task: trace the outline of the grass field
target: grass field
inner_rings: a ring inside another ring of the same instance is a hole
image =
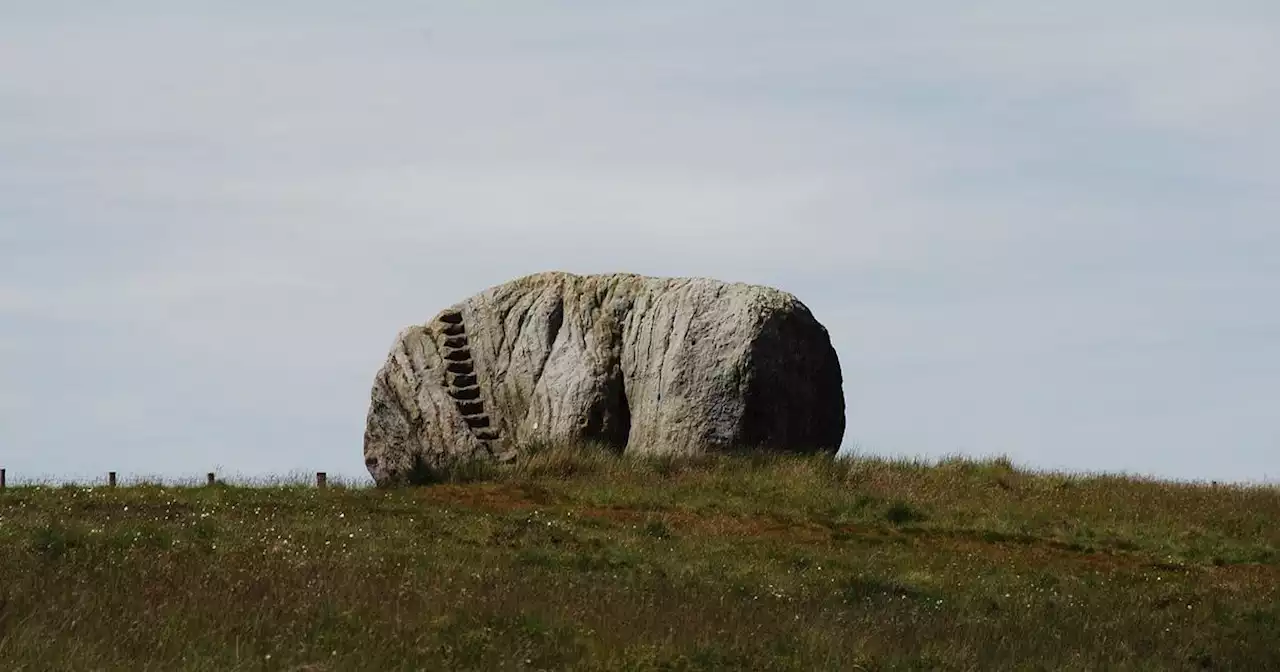
[[[440,485],[402,490],[294,484],[196,487],[130,484],[115,489],[52,485],[12,487],[0,492],[0,670],[407,670],[411,669],[770,670],[1280,670],[1280,489],[1178,484],[1126,478],[1025,473],[1002,460],[926,463],[791,457],[626,460],[589,449],[543,451],[507,471],[477,466],[448,473]]]

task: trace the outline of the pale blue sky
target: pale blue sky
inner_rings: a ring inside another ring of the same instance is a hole
[[[1000,2],[983,3],[501,2],[55,3],[0,6],[0,463],[15,477],[84,479],[109,471],[180,478],[211,469],[253,477],[303,470],[366,478],[360,449],[370,384],[396,332],[485,287],[540,270],[708,276],[774,285],[798,294],[830,329],[844,368],[849,409],[846,445],[883,456],[1007,455],[1031,468],[1127,472],[1178,478],[1280,482],[1280,75],[1280,6],[1262,2]]]

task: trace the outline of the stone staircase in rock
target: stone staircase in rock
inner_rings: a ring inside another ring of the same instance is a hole
[[[445,363],[448,393],[474,436],[482,442],[491,456],[495,455],[495,444],[500,436],[498,428],[494,425],[485,409],[478,378],[470,350],[469,341],[462,314],[454,309],[439,314],[441,340],[440,347]]]

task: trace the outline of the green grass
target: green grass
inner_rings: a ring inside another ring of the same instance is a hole
[[[332,483],[326,491],[295,483],[177,487],[154,483],[121,487],[23,486],[0,491],[0,668],[7,670],[405,670],[413,669],[770,670],[1077,670],[1280,669],[1280,490],[1266,487],[1219,487],[1119,477],[1027,473],[1002,460],[922,462],[749,455],[695,459],[627,460],[591,448],[546,449],[507,469],[468,464],[439,474],[439,485],[391,491]]]

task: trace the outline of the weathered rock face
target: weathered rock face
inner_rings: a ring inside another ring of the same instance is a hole
[[[456,458],[491,457],[504,460],[518,455],[522,446],[535,442],[595,440],[629,452],[694,453],[752,447],[809,452],[838,450],[846,426],[841,370],[826,330],[796,297],[773,288],[697,278],[658,278],[627,274],[581,276],[564,273],[541,273],[493,287],[440,312],[430,323],[402,330],[374,383],[363,448],[369,471],[379,485],[417,482],[423,470]]]

